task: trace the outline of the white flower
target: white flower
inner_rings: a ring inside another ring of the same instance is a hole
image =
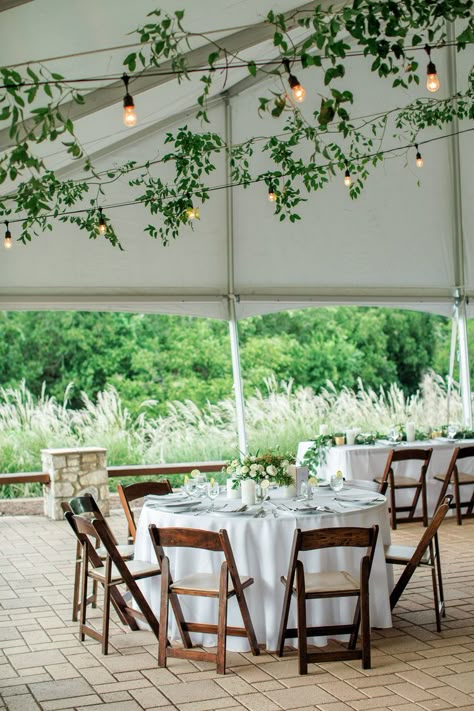
[[[257,471],[255,470],[251,470],[249,474],[250,474],[250,477],[255,478],[257,475]]]
[[[226,470],[226,471],[228,474],[232,474],[234,472],[234,468],[232,466],[228,466]]]
[[[265,470],[263,465],[259,464],[258,466],[257,464],[258,471],[260,472],[264,472]]]
[[[265,490],[270,486],[270,481],[267,479],[263,479],[260,484],[262,489]]]
[[[234,459],[235,460],[232,460],[231,464],[233,467],[237,467],[239,463],[238,460]]]
[[[274,465],[270,465],[266,467],[266,471],[268,475],[272,476],[276,476],[277,474],[277,470],[275,466]]]
[[[256,461],[256,457],[255,456],[251,456],[250,459],[251,462],[255,462]]]
[[[258,471],[258,465],[254,463],[250,465],[250,471]]]
[[[242,466],[240,469],[240,473],[243,474],[247,474],[249,472],[249,468],[246,466]]]
[[[201,473],[199,469],[192,469],[190,473],[191,476],[194,477],[200,476]]]

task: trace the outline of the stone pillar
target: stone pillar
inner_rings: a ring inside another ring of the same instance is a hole
[[[61,520],[64,515],[61,508],[61,503],[73,497],[89,493],[93,495],[104,515],[109,515],[109,495],[106,456],[106,449],[95,447],[78,447],[80,448],[46,449],[42,450],[42,471],[50,474],[51,480],[50,486],[44,486],[44,512],[46,516],[55,520]]]

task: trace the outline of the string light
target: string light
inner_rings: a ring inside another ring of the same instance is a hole
[[[7,221],[5,222],[6,230],[4,238],[4,248],[9,250],[12,246],[12,237],[11,233],[9,229],[9,222]]]
[[[189,204],[185,211],[185,215],[188,221],[190,221],[196,219],[200,219],[200,212],[199,208],[194,207],[191,199],[191,195],[189,193],[187,197],[189,201]]]
[[[268,200],[271,202],[276,202],[277,200],[277,195],[275,191],[275,187],[273,183],[270,183],[268,187]]]
[[[344,176],[344,185],[347,187],[351,187],[352,185],[352,181],[350,173],[347,162],[346,164],[346,168]]]
[[[135,126],[137,122],[137,117],[133,97],[129,94],[128,89],[129,77],[125,72],[122,77],[122,81],[124,82],[126,92],[123,101],[123,121],[126,127],[131,127]]]
[[[415,144],[416,152],[417,150],[416,157],[416,165],[418,168],[422,168],[424,164],[424,162],[421,154],[418,148],[418,144]]]
[[[98,230],[99,234],[104,235],[106,234],[107,230],[107,228],[102,208],[100,207],[99,206],[99,211]]]
[[[433,93],[439,90],[440,84],[435,65],[431,60],[431,48],[426,44],[425,49],[426,53],[428,54],[429,60],[427,67],[427,74],[426,87],[429,91]]]
[[[289,60],[285,57],[283,60],[284,67],[288,74],[288,79],[289,85],[292,91],[293,97],[296,102],[300,103],[304,101],[306,95],[306,91],[295,76],[291,73]]]

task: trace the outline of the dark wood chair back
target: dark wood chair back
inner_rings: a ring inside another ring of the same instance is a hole
[[[161,481],[147,481],[135,483],[125,486],[118,484],[117,491],[128,522],[129,540],[135,541],[136,537],[136,523],[133,511],[131,507],[131,503],[140,499],[148,495],[156,495],[160,496],[172,493],[172,487],[168,480]]]
[[[465,459],[474,458],[474,445],[463,447],[455,447],[453,451],[447,471],[445,475],[435,475],[435,479],[442,482],[442,486],[438,497],[437,508],[441,505],[448,492],[448,488],[452,486],[453,495],[450,499],[450,508],[455,508],[457,521],[458,525],[462,525],[462,521],[463,517],[472,517],[474,509],[474,491],[469,500],[462,501],[460,486],[474,484],[474,475],[470,474],[464,474],[459,472],[458,462]],[[467,509],[463,514],[462,508]],[[454,499],[454,504],[451,500]]]
[[[389,486],[391,525],[395,531],[398,523],[411,522],[421,520],[414,515],[421,495],[423,525],[428,526],[428,510],[426,480],[427,473],[433,451],[433,448],[425,448],[406,447],[399,449],[393,449],[389,452],[382,477],[374,479],[379,483],[381,493],[385,493]],[[409,461],[419,462],[420,466],[418,479],[398,475],[394,468],[394,464]],[[398,505],[396,499],[396,489],[415,489],[413,501],[408,505]],[[399,518],[398,513],[408,513],[406,517]]]

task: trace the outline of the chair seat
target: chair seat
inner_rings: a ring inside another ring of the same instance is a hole
[[[422,485],[419,480],[414,478],[401,476],[397,476],[395,479],[395,489],[404,488],[408,488],[421,487]],[[382,477],[377,478],[373,480],[381,485],[382,481]]]
[[[459,484],[474,484],[474,475],[467,474],[459,472],[458,475]],[[433,478],[439,481],[445,482],[446,474],[436,474]],[[452,480],[450,483],[453,484]]]
[[[175,591],[178,589],[189,591],[193,590],[202,592],[219,594],[219,584],[220,578],[219,574],[199,573],[195,573],[174,582],[169,588]],[[239,576],[242,586],[245,587],[253,579],[248,576]],[[229,578],[229,592],[234,589],[232,580]]]
[[[160,567],[156,564],[151,564],[147,562],[138,560],[130,560],[125,563],[130,573],[135,578],[146,577],[160,573]],[[105,566],[102,568],[89,569],[89,573],[90,577],[96,579],[100,582],[105,582]],[[111,577],[111,582],[117,584],[122,578],[122,576],[116,567],[112,564]]]
[[[126,560],[133,558],[134,554],[134,544],[117,544],[117,550],[122,558]],[[106,548],[102,546],[98,548],[97,547],[96,552],[103,561],[107,556]]]
[[[304,576],[305,580],[305,589],[306,593],[333,592],[342,591],[340,592],[360,591],[360,583],[352,575],[345,571],[329,571],[325,572],[309,573],[305,572]],[[296,581],[293,588],[296,593]],[[286,576],[281,579],[286,583]]]
[[[385,558],[387,563],[398,562],[405,564],[410,561],[416,549],[415,547],[396,545],[388,545],[384,547]],[[428,564],[430,561],[430,556],[429,549],[427,549],[421,559],[421,563]]]

